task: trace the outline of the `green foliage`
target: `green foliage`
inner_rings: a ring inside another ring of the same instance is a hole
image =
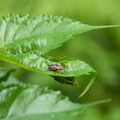
[[[92,109],[87,109],[82,116],[86,117],[82,119],[79,115],[77,120],[81,119],[84,120],[120,120],[120,116],[119,113],[120,109],[115,108],[119,108],[120,94],[119,96],[120,86],[119,82],[120,80],[120,52],[120,27],[116,27],[118,28],[114,28],[102,29],[93,31],[80,35],[76,36],[74,40],[71,40],[63,45],[62,47],[50,52],[49,55],[54,56],[60,55],[61,56],[68,55],[75,58],[82,60],[91,65],[94,69],[98,71],[98,75],[94,85],[87,94],[87,95],[83,97],[80,101],[88,102],[93,101],[97,99],[102,99],[114,96],[112,100],[112,104],[110,103],[92,107]],[[29,13],[33,15],[38,15],[42,13],[49,14],[67,16],[73,19],[75,19],[87,24],[96,25],[106,25],[120,24],[120,1],[118,0],[60,0],[50,0],[50,2],[43,0],[34,0],[34,2],[31,0],[0,0],[0,17],[5,16],[10,13]],[[14,74],[19,80],[33,84],[39,84],[42,86],[47,85],[53,89],[59,89],[65,94],[69,95],[72,100],[76,99],[73,93],[78,91],[74,91],[74,89],[81,89],[81,82],[80,84],[80,88],[58,84],[50,77],[46,75],[33,72],[29,71],[19,68],[19,70]],[[0,67],[6,68],[8,69],[13,68],[14,65],[10,64],[6,62],[0,61]],[[87,81],[89,76],[82,76],[75,79],[76,80],[80,80]],[[95,107],[96,109],[92,111]],[[117,115],[119,117],[114,117]],[[1,70],[0,73],[1,75]]]
[[[4,69],[5,68],[1,68],[0,66],[0,69]]]
[[[96,71],[90,66],[84,62],[77,59],[70,58],[66,57],[60,58],[62,57],[51,57],[44,54],[51,50],[59,47],[65,42],[70,39],[75,35],[88,31],[101,28],[114,27],[117,25],[109,26],[92,26],[83,24],[78,21],[75,21],[68,18],[60,17],[51,15],[47,16],[43,15],[33,17],[28,14],[23,15],[19,14],[9,14],[6,18],[2,17],[0,20],[0,59],[30,70],[47,74],[53,77],[57,81],[64,84],[68,84],[76,86],[79,86],[77,82],[73,78],[84,74],[88,75],[92,75],[92,78],[85,89],[79,97],[83,96],[93,83],[95,79],[96,75]],[[0,87],[0,117],[6,119],[8,116],[8,120],[25,119],[40,119],[46,119],[50,120],[57,119],[59,120],[64,119],[69,119],[77,115],[87,107],[94,105],[99,103],[108,102],[109,100],[102,101],[83,105],[75,103],[70,102],[67,98],[63,96],[58,92],[54,92],[45,88],[40,88],[39,86],[35,86],[22,84],[13,84],[7,85],[1,82]],[[57,64],[63,66],[63,71],[52,71],[47,68],[52,64]],[[1,81],[6,81],[11,71],[1,78]]]
[[[11,72],[12,73],[16,71],[16,69],[12,69],[10,70],[6,72],[5,72],[2,70],[0,70],[0,84],[3,82],[7,85],[15,83],[19,83],[19,82],[15,77],[11,76]]]
[[[0,77],[0,84],[3,80],[4,82],[7,81],[9,76],[10,76],[11,72],[17,71],[14,69],[12,69],[8,71],[4,76]]]
[[[34,120],[62,120],[62,119],[66,120],[70,119],[79,114],[85,109],[88,107],[98,104],[106,102],[110,101],[109,100],[105,100],[87,104],[82,104],[70,102],[68,98],[60,94],[60,90],[55,92],[46,88],[41,88],[37,85],[18,84],[5,85],[3,82],[1,85],[0,83],[0,118],[4,120],[5,117],[5,120],[21,120],[19,119],[25,120],[29,120],[27,119]]]
[[[31,70],[51,75],[52,76],[62,76],[59,79],[55,77],[59,82],[67,84],[76,85],[78,84],[73,79],[74,76],[78,76],[84,74],[88,74],[91,72],[95,73],[95,69],[94,71],[90,66],[83,62],[76,59],[72,59],[67,57],[62,58],[56,57],[57,58],[46,56],[45,53],[51,50],[61,46],[62,44],[73,37],[73,35],[82,33],[91,30],[101,28],[112,27],[116,27],[114,26],[91,26],[83,24],[77,21],[74,21],[68,18],[61,17],[50,15],[48,16],[42,15],[34,17],[28,14],[24,15],[9,14],[6,18],[1,18],[0,21],[0,59],[4,60],[8,62],[12,63],[25,68]],[[50,71],[48,68],[51,64],[62,64],[64,71],[63,73]],[[70,79],[67,78],[70,77]],[[66,81],[68,82],[63,82]]]

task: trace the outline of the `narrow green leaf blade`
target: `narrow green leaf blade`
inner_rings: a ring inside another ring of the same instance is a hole
[[[12,69],[8,71],[4,76],[0,77],[0,83],[4,81],[4,82],[7,81],[11,73],[17,71],[14,69]]]

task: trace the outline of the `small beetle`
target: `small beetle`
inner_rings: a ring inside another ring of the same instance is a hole
[[[48,69],[52,71],[59,71],[63,70],[63,67],[61,65],[53,64],[48,67]]]

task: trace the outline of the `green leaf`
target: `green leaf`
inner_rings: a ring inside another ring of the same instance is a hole
[[[87,104],[83,104],[75,103],[71,102],[68,98],[60,94],[60,91],[56,91],[50,90],[47,88],[40,88],[39,86],[35,85],[17,84],[6,85],[3,83],[1,84],[0,85],[0,118],[4,120],[16,120],[20,119],[25,120],[29,119],[30,120],[62,120],[62,119],[66,120],[70,119],[79,114],[85,109],[88,107],[98,104],[106,102],[110,101],[108,100],[107,100],[91,103]]]
[[[16,71],[16,69],[12,69],[8,71],[4,76],[0,77],[0,83],[4,81],[4,82],[7,81],[11,73]]]
[[[2,70],[0,70],[0,82],[5,82],[3,83],[7,85],[10,84],[15,83],[19,83],[19,80],[18,80],[14,77],[10,75],[11,73],[15,71],[15,69],[12,69],[6,72]]]
[[[77,82],[73,79],[76,75],[77,76],[84,74],[88,74],[97,72],[90,67],[90,66],[83,62],[76,59],[71,59],[67,57],[61,58],[53,58],[45,55],[45,53],[51,50],[61,46],[63,43],[72,38],[73,38],[73,35],[79,34],[88,31],[96,29],[111,27],[116,27],[116,25],[108,26],[92,26],[83,24],[78,21],[73,20],[59,16],[47,15],[49,16],[42,15],[36,16],[34,17],[28,14],[23,15],[19,14],[9,14],[8,16],[4,18],[4,17],[0,19],[0,59],[17,65],[30,70],[39,72],[53,76],[56,80],[62,83],[74,85],[78,86]],[[63,72],[54,72],[49,70],[48,67],[52,64],[58,64],[62,65],[63,69]],[[58,77],[55,76],[60,76]]]

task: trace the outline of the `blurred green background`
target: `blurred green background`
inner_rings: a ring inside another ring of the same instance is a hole
[[[52,77],[42,74],[26,70],[0,60],[0,67],[5,67],[6,71],[12,68],[17,68],[17,71],[13,75],[22,82],[34,84],[38,84],[42,87],[47,86],[52,89],[56,90],[60,90],[63,94],[69,96],[70,99],[75,102],[85,103],[103,99],[112,98],[111,102],[104,104],[95,106],[88,109],[81,115],[77,116],[75,120],[120,120],[120,27],[115,28],[110,28],[91,31],[80,35],[75,36],[75,38],[67,42],[61,47],[57,49],[50,51],[47,55],[56,56],[63,56],[67,55],[73,58],[77,58],[91,65],[98,73],[97,79],[93,85],[90,89],[81,99],[77,100],[78,95],[79,95],[90,78],[89,76],[83,76],[76,78],[80,84],[80,88],[78,88],[66,85],[62,85],[58,82],[54,81]],[[85,24],[94,25],[120,25],[120,0],[0,0],[0,17],[5,16],[10,13],[14,13],[16,14],[23,13],[21,14],[27,13],[31,13],[34,17],[35,15],[44,14],[49,15],[49,14],[67,17],[80,21]]]

